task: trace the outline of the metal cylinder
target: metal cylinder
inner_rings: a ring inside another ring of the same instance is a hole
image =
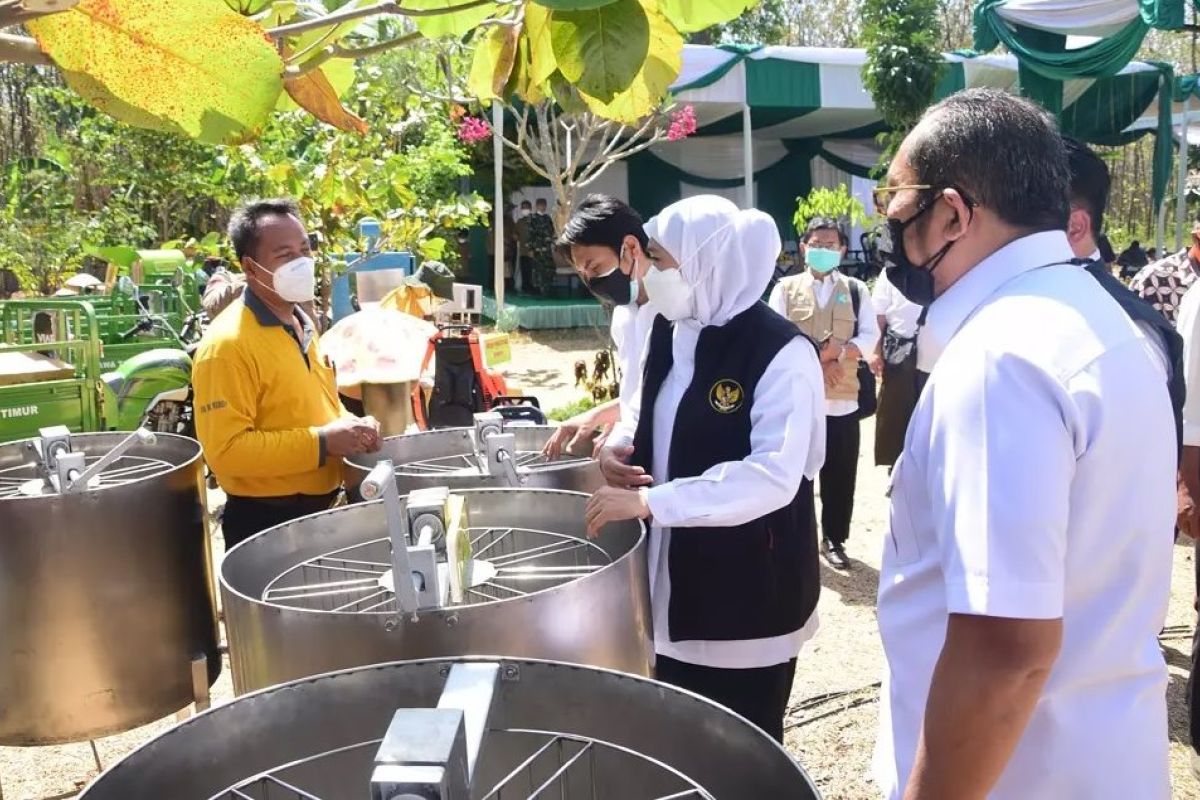
[[[211,559],[206,537],[200,444],[186,437],[158,433],[155,445],[136,444],[103,472],[93,487],[71,494],[24,492],[39,473],[31,442],[0,444],[0,745],[38,745],[82,740],[127,730],[177,711],[193,700],[192,661],[206,656],[210,685],[220,673]],[[127,436],[105,433],[70,436],[72,450],[83,452],[92,464]]]
[[[550,797],[578,800],[633,800],[639,798],[695,798],[699,800],[810,800],[820,797],[812,782],[786,751],[754,726],[704,698],[654,681],[609,671],[545,662],[504,660],[501,664],[487,727],[470,780],[471,799]],[[152,741],[109,770],[82,793],[82,800],[125,800],[136,797],[169,797],[173,800],[229,800],[248,797],[296,797],[337,800],[366,797],[374,758],[397,709],[437,707],[453,663],[482,659],[456,659],[385,664],[330,674],[269,689],[201,714]]]
[[[394,596],[384,590],[392,565],[381,501],[334,509],[273,528],[243,542],[228,553],[221,565],[220,582],[235,690],[240,693],[323,672],[391,660],[481,654],[557,660],[606,667],[646,676],[653,665],[645,528],[637,521],[611,524],[594,541],[586,538],[584,516],[587,495],[572,492],[520,489],[481,489],[456,492],[465,498],[474,558],[495,574],[490,584],[477,585],[462,604],[418,612],[417,619],[396,613]]]
[[[355,488],[380,459],[389,459],[394,462],[397,482],[402,493],[432,486],[446,486],[452,489],[477,488],[501,488],[509,486],[503,475],[489,474],[477,467],[473,428],[452,428],[386,438],[379,453],[355,456],[345,459],[347,488]],[[605,484],[597,463],[590,458],[590,452],[567,457],[557,461],[547,461],[538,454],[557,428],[550,426],[511,426],[504,430],[516,436],[517,462],[527,479],[524,486],[585,492],[591,493]]]

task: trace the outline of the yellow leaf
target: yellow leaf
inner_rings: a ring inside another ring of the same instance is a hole
[[[283,63],[270,38],[256,22],[238,15],[220,0],[83,0],[71,10],[29,21],[26,25],[44,52],[62,69],[69,85],[89,102],[125,122],[150,129],[184,134],[208,143],[233,143],[254,135],[266,121],[281,91]]]
[[[608,103],[580,92],[582,98],[592,112],[602,117],[630,125],[636,124],[658,108],[681,70],[681,55],[684,43],[682,35],[658,8],[653,0],[639,0],[645,12],[650,25],[650,47],[645,61],[629,88],[617,94]]]
[[[507,95],[516,95],[522,98],[528,103],[537,104],[546,99],[546,94],[539,84],[531,81],[531,71],[529,47],[529,40],[525,37],[520,37],[512,74],[507,89]]]
[[[341,130],[364,134],[369,130],[366,122],[348,111],[342,106],[337,92],[326,76],[319,70],[315,70],[298,77],[285,79],[284,86],[289,96],[300,106],[317,118]]]
[[[529,82],[539,86],[545,83],[558,68],[553,49],[550,24],[551,10],[532,2],[525,7],[525,37],[529,50],[530,65],[529,70]]]
[[[503,97],[515,64],[517,48],[521,32],[519,26],[492,26],[476,49],[468,79],[468,89],[481,101]]]

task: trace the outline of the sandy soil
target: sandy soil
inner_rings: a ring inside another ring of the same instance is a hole
[[[856,565],[846,575],[822,567],[824,589],[820,604],[821,630],[803,651],[793,692],[788,745],[829,800],[864,800],[877,797],[868,776],[878,710],[878,685],[883,657],[873,609],[887,515],[886,470],[873,467],[865,456],[860,465],[854,532],[848,547]],[[1171,676],[1169,695],[1172,768],[1177,798],[1200,798],[1200,786],[1190,772],[1185,696],[1190,636],[1195,617],[1192,607],[1193,567],[1191,546],[1176,546],[1171,608],[1162,641]],[[597,347],[603,346],[603,332],[590,330],[564,335],[560,333],[518,337],[507,373],[520,387],[541,397],[544,408],[555,408],[579,397],[573,385],[573,362],[590,358]],[[58,747],[32,748],[0,748],[0,775],[6,800],[32,800],[74,791],[95,774],[90,747],[84,743]],[[174,723],[174,717],[128,733],[98,741],[98,752],[106,766]],[[229,701],[232,691],[227,668],[213,690],[214,702]],[[873,439],[873,425],[868,421],[863,429],[864,457]]]

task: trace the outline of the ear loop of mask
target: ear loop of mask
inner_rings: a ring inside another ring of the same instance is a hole
[[[272,284],[269,285],[257,277],[247,274],[247,279],[258,285],[269,292],[272,295],[282,300]],[[266,268],[253,258],[247,257],[259,270],[266,272]]]
[[[935,253],[927,263],[926,270],[932,275],[954,244],[959,240],[955,239],[949,241]],[[972,203],[960,193],[960,197],[963,197],[965,205],[969,215],[967,225],[969,226],[973,219],[974,207]]]

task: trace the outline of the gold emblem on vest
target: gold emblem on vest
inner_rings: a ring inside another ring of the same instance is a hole
[[[734,413],[742,407],[744,400],[744,390],[738,382],[730,379],[721,379],[714,384],[709,395],[710,404],[715,411],[722,414]]]

